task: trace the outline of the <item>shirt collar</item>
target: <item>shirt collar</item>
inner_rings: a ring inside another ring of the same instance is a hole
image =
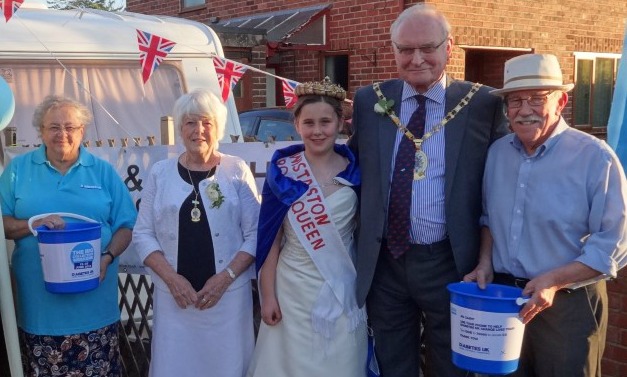
[[[438,103],[439,104],[445,104],[446,74],[443,74],[441,78],[424,93],[422,93],[425,97]],[[405,81],[403,83],[402,100],[403,102],[420,94],[417,90]]]
[[[77,165],[89,166],[94,165],[95,161],[94,160],[94,156],[85,150],[83,146],[79,146],[79,156],[76,162],[71,166],[73,167]],[[43,143],[38,149],[34,151],[32,159],[34,163],[39,164],[44,164],[49,162],[46,156],[46,147]]]

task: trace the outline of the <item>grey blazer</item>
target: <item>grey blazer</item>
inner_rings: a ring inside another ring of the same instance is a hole
[[[492,88],[483,86],[470,101],[445,127],[445,198],[447,230],[460,278],[476,266],[480,241],[480,230],[479,219],[482,209],[482,181],[486,156],[490,143],[509,132],[501,99],[488,93]],[[380,115],[374,112],[374,105],[378,100],[372,86],[359,88],[354,98],[353,126],[355,132],[348,144],[358,157],[362,175],[361,198],[357,243],[358,247],[356,266],[357,272],[357,299],[360,306],[364,304],[373,278],[385,229],[390,182],[391,162],[397,128],[388,116]],[[472,83],[447,79],[445,113],[451,110],[470,90]],[[394,111],[399,114],[402,95],[403,80],[390,80],[381,84],[381,89],[386,98],[395,100]]]

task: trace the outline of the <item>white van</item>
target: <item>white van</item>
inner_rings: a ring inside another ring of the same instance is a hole
[[[204,24],[189,20],[163,16],[153,16],[124,12],[114,13],[96,10],[60,10],[33,8],[26,1],[8,22],[0,21],[0,74],[9,84],[15,96],[16,107],[14,116],[6,131],[2,133],[2,145],[32,146],[40,142],[37,132],[31,125],[33,110],[48,94],[62,94],[74,98],[88,105],[94,114],[94,122],[86,130],[85,140],[94,145],[98,143],[120,146],[121,140],[139,138],[141,145],[149,145],[147,137],[154,137],[154,144],[161,144],[160,118],[170,114],[175,100],[182,94],[197,88],[210,88],[219,96],[220,91],[212,59],[213,55],[224,56],[217,34]],[[137,37],[137,29],[177,42],[175,46],[144,85],[142,78]],[[234,102],[231,96],[227,103],[229,112],[224,142],[242,141],[241,132]]]

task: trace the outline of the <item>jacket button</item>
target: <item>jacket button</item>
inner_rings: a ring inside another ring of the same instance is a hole
[[[223,260],[221,260],[217,261],[221,264],[223,263]]]
[[[214,237],[218,237],[219,235],[219,234],[217,231],[214,235],[216,236]]]

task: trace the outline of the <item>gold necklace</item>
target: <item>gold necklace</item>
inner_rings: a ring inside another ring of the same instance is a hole
[[[190,180],[195,197],[192,201],[193,206],[194,206],[190,212],[192,222],[199,222],[201,218],[202,213],[198,206],[201,203],[198,201],[199,191],[197,191],[189,169],[187,166],[189,166],[188,157],[186,154],[186,166],[185,167],[188,173],[188,176]],[[209,178],[214,168],[210,168],[205,179]],[[199,183],[200,185],[200,180]]]
[[[428,163],[428,158],[426,154],[422,149],[422,143],[434,134],[438,132],[466,106],[474,95],[480,88],[483,84],[475,83],[463,99],[459,102],[455,108],[448,112],[444,118],[430,131],[425,133],[421,138],[417,138],[403,125],[391,106],[386,106],[384,111],[398,128],[403,132],[404,136],[414,143],[415,151],[415,161],[413,175],[413,180],[420,180],[426,177],[426,171]],[[379,100],[379,103],[388,103],[387,99],[383,94],[378,83],[374,83],[373,88]]]

